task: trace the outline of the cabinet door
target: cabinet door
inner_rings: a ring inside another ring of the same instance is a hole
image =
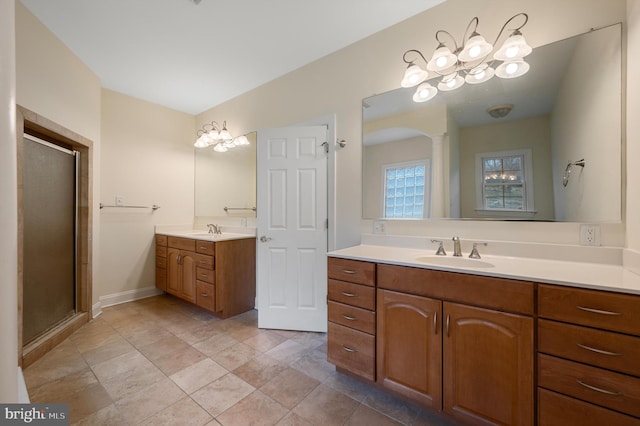
[[[441,302],[437,300],[385,290],[377,290],[377,382],[386,388],[399,393],[421,404],[438,410],[442,410],[442,349]]]
[[[528,317],[445,302],[443,307],[445,316],[444,345],[444,411],[468,424],[533,425],[534,362],[533,319]]]
[[[167,286],[166,291],[171,294],[178,296],[180,296],[180,284],[181,276],[179,260],[180,254],[180,250],[172,248],[169,248],[167,252]]]
[[[189,302],[196,303],[196,260],[192,253],[183,251],[181,254],[181,264],[182,270],[181,274],[182,282],[181,297]]]

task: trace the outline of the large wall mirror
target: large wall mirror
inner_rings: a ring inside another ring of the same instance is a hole
[[[212,147],[195,149],[195,216],[210,216],[227,217],[231,216],[248,217],[255,217],[255,211],[251,210],[256,204],[256,132],[245,135],[251,144],[244,146],[239,146],[222,153],[214,151]],[[225,211],[225,206],[231,209]]]
[[[622,207],[622,133],[623,99],[621,28],[618,24],[536,48],[526,59],[530,66],[529,73],[514,79],[493,78],[481,84],[465,85],[455,91],[438,93],[436,97],[424,103],[414,103],[412,97],[415,88],[404,88],[363,99],[363,215],[364,219],[455,218],[587,222],[620,222]]]

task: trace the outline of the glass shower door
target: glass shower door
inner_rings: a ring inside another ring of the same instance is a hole
[[[27,344],[64,320],[75,314],[76,308],[76,210],[77,198],[76,153],[28,135],[24,135],[23,168],[23,294],[23,344]]]

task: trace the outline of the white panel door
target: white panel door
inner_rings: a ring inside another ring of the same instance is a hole
[[[327,307],[326,303],[327,285],[327,156],[325,152],[326,130],[324,126],[304,127],[268,129],[258,131],[257,156],[257,224],[258,228],[257,273],[258,327],[266,328],[311,331],[327,331]]]

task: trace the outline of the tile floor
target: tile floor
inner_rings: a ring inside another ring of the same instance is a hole
[[[70,403],[71,424],[86,425],[316,425],[443,425],[448,423],[358,381],[338,373],[326,360],[326,334],[257,329],[257,313],[253,311],[223,321],[195,307],[170,296],[157,296],[104,309],[100,315],[23,372],[32,403]]]

